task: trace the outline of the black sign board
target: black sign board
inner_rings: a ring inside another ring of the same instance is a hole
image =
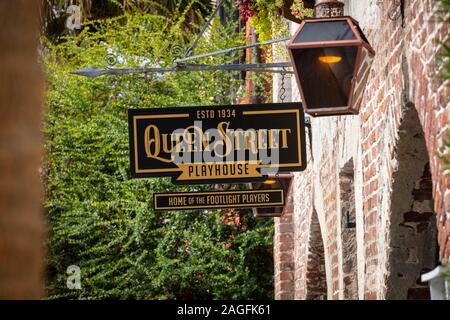
[[[224,191],[196,192],[172,193],[154,193],[154,207],[155,211],[170,210],[211,209],[235,208],[258,207],[275,207],[284,206],[285,202],[284,189],[266,189],[268,190]]]
[[[284,172],[301,171],[306,168],[304,114],[300,103],[286,104],[234,105],[226,106],[130,109],[129,114],[130,158],[132,176],[138,178],[171,176],[173,183],[215,183],[246,182],[263,180],[269,174]]]

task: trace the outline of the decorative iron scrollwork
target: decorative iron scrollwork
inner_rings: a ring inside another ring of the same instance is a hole
[[[284,68],[282,68],[281,77],[281,84],[279,92],[279,97],[282,103],[283,103],[286,97],[285,79],[286,73],[286,69]]]
[[[174,60],[185,58],[189,56],[191,52],[191,50],[187,49],[182,45],[173,45],[170,50],[170,53],[173,61],[176,61]]]
[[[107,65],[107,68],[111,68],[115,66],[116,65],[118,60],[116,55],[111,53],[108,53],[105,57],[105,61]]]

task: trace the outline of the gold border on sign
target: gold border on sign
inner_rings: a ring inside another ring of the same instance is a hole
[[[136,121],[137,119],[141,119],[170,118],[185,118],[191,116],[188,114],[171,114],[167,115],[135,115],[133,116],[134,134],[134,139],[135,167],[135,172],[137,173],[141,173],[164,172],[177,172],[180,170],[176,168],[170,169],[144,169],[142,170],[138,168],[138,164],[139,160],[138,156],[137,139],[137,125]]]
[[[202,206],[196,206],[162,207],[157,207],[157,196],[179,196],[200,195],[223,194],[249,193],[259,194],[257,193],[267,193],[281,192],[281,202],[266,203],[264,206],[275,206],[273,205],[281,206],[285,205],[284,200],[284,189],[273,189],[271,190],[259,190],[237,191],[224,191],[200,192],[196,192],[174,193],[163,193],[159,194],[155,193],[153,195],[154,199],[154,210],[165,210],[188,209],[206,209],[210,208],[212,209],[217,208],[232,207],[236,208],[247,207],[251,207],[257,205],[257,203],[249,204],[233,204],[227,205],[225,204],[213,206],[206,205]]]
[[[173,172],[181,172],[180,168],[156,169],[139,169],[138,157],[137,138],[137,119],[174,118],[185,118],[191,116],[188,114],[170,114],[166,115],[133,115],[134,135],[134,147],[135,173],[150,173]],[[297,130],[298,154],[298,159],[297,163],[289,163],[274,165],[273,164],[267,165],[260,165],[259,168],[277,168],[297,166],[302,166],[301,155],[301,143],[300,122],[299,109],[285,109],[281,110],[269,110],[243,111],[243,115],[275,114],[290,113],[296,113]]]
[[[297,114],[296,115],[297,129],[297,136],[298,144],[300,147],[298,149],[298,162],[296,163],[291,163],[275,165],[261,165],[258,167],[263,168],[274,168],[285,167],[298,166],[302,166],[301,155],[301,146],[300,127],[300,123],[299,110],[297,109],[286,109],[282,110],[272,110],[250,111],[243,111],[243,115],[249,115],[270,114],[293,113]]]

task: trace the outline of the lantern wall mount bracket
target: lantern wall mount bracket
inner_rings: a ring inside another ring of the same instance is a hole
[[[193,64],[177,65],[173,67],[161,68],[108,68],[104,69],[96,67],[88,67],[71,72],[74,74],[87,77],[94,78],[104,75],[115,75],[138,74],[145,73],[143,74],[158,73],[175,72],[198,71],[214,71],[218,70],[231,71],[252,71],[256,72],[283,73],[294,74],[290,71],[283,70],[280,68],[287,68],[292,66],[289,62],[280,62],[278,63],[268,63],[246,64],[236,64],[214,65],[195,65]],[[274,69],[279,68],[281,69]]]

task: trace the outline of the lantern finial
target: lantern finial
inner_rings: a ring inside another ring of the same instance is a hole
[[[316,2],[314,10],[314,15],[316,18],[320,18],[339,17],[344,15],[344,3],[341,2],[337,0],[316,0]]]

